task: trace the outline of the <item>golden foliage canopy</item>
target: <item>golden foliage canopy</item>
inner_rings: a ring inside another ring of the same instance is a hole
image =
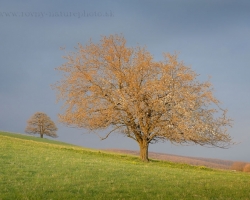
[[[27,126],[25,132],[35,134],[40,134],[40,136],[42,139],[44,134],[45,135],[52,137],[57,137],[57,133],[56,135],[57,128],[55,124],[50,118],[49,116],[48,116],[44,113],[40,112],[36,112],[35,114],[31,116],[31,117],[27,122]]]
[[[227,127],[231,125],[231,120],[226,117],[226,111],[219,106],[219,101],[213,96],[212,87],[209,81],[200,83],[195,72],[178,60],[177,55],[163,54],[163,61],[154,61],[152,56],[145,48],[139,47],[127,47],[125,38],[120,35],[112,35],[108,37],[103,37],[99,43],[94,43],[90,40],[88,44],[83,46],[79,43],[75,51],[64,57],[68,61],[56,69],[63,74],[62,78],[54,87],[57,91],[58,99],[64,101],[63,113],[59,115],[61,120],[65,124],[87,129],[92,130],[104,129],[112,127],[112,131],[107,134],[107,136],[112,132],[119,132],[137,141],[141,149],[141,154],[143,148],[147,150],[149,143],[165,140],[178,144],[191,143],[221,147],[224,147],[231,143],[231,139],[227,132]]]

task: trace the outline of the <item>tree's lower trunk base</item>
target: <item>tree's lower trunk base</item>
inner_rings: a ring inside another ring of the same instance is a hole
[[[148,155],[148,144],[144,145],[146,144],[142,145],[144,144],[140,144],[140,159],[144,162],[149,162]]]
[[[150,159],[146,158],[140,156],[140,159],[144,162],[149,162],[149,160]]]

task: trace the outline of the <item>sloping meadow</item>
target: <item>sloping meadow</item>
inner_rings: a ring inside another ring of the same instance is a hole
[[[184,164],[178,164],[169,162],[152,160],[148,163],[143,163],[136,157],[127,155],[106,153],[95,150],[87,149],[51,140],[0,132],[0,199],[172,199],[228,199],[250,199],[250,175],[246,173],[218,170],[214,170],[204,167],[197,167]]]

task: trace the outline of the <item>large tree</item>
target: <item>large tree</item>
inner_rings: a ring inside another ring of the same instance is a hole
[[[137,142],[140,148],[140,158],[144,161],[148,161],[148,147],[150,143],[154,143],[160,141],[169,141],[173,143],[184,144],[196,144],[220,147],[227,147],[231,142],[231,138],[227,132],[227,127],[231,125],[231,120],[226,117],[226,110],[222,109],[218,100],[213,96],[212,89],[210,82],[200,82],[197,78],[197,74],[178,60],[177,55],[163,54],[163,61],[154,61],[152,56],[145,48],[139,47],[127,47],[125,38],[121,35],[112,35],[107,37],[103,37],[99,43],[94,43],[90,40],[85,46],[78,44],[77,51],[69,53],[66,57],[67,62],[61,66],[57,68],[63,75],[61,80],[53,87],[57,90],[58,100],[64,100],[63,113],[59,115],[61,121],[68,125],[91,130],[111,130],[103,139],[107,138],[112,132],[121,133]]]
[[[31,117],[27,122],[27,126],[25,130],[25,132],[35,134],[40,134],[41,139],[45,135],[52,137],[57,137],[56,130],[57,132],[57,128],[55,124],[50,118],[49,116],[48,116],[44,113],[40,112],[36,112],[35,114],[31,116]]]

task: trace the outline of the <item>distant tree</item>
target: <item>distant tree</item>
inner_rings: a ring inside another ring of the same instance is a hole
[[[153,57],[145,48],[137,47],[126,47],[126,41],[123,36],[117,35],[112,35],[108,37],[103,37],[100,43],[95,44],[91,40],[86,46],[78,45],[77,52],[70,53],[66,58],[67,62],[56,69],[63,73],[62,80],[57,83],[54,87],[58,93],[58,100],[64,100],[63,114],[59,115],[61,121],[67,125],[88,129],[92,131],[110,128],[112,129],[101,139],[106,139],[112,132],[121,133],[137,142],[140,148],[140,158],[144,161],[148,161],[148,148],[149,144],[167,140],[173,143],[182,144],[189,143],[219,147],[225,148],[232,144],[231,138],[227,132],[227,127],[231,125],[231,120],[227,118],[226,113],[227,111],[221,108],[218,100],[213,96],[212,89],[210,82],[206,82],[200,83],[197,79],[197,74],[178,60],[176,55],[164,54],[164,61],[153,61]]]
[[[247,163],[244,167],[243,171],[246,172],[250,172],[250,163]]]
[[[244,162],[237,161],[233,163],[231,167],[232,170],[240,171],[244,171],[243,170],[247,163],[245,162]]]
[[[45,135],[52,137],[57,137],[56,130],[57,132],[57,128],[55,124],[50,118],[49,116],[48,116],[44,113],[40,112],[36,112],[27,122],[27,126],[25,131],[26,133],[35,134],[40,134],[41,139]]]

